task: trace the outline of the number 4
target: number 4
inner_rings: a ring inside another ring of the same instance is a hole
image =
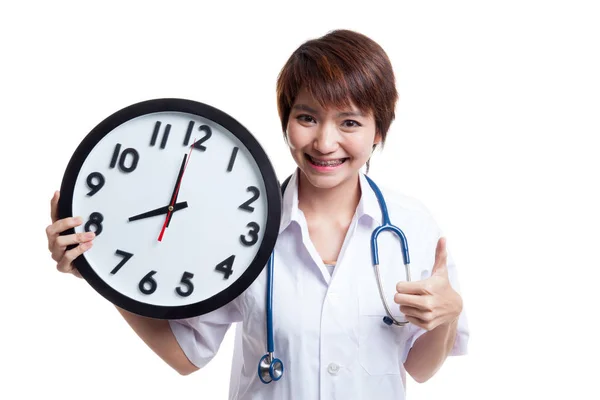
[[[224,279],[228,279],[229,277],[233,272],[232,267],[235,257],[235,255],[232,255],[220,263],[215,267],[215,270],[224,274]]]

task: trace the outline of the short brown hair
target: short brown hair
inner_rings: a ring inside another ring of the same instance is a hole
[[[305,87],[308,92],[322,107],[333,106],[340,108],[349,106],[349,99],[363,112],[373,111],[377,131],[381,136],[383,145],[388,130],[395,117],[395,107],[398,96],[394,75],[390,60],[385,52],[376,42],[364,35],[350,30],[334,30],[319,38],[305,42],[292,54],[282,69],[277,80],[277,105],[284,135],[292,106],[301,88]]]

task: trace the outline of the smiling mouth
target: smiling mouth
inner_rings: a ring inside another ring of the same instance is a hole
[[[342,158],[333,160],[321,161],[323,160],[318,160],[305,153],[305,158],[312,164],[316,166],[323,167],[334,167],[338,166],[342,164],[349,159],[347,158]]]

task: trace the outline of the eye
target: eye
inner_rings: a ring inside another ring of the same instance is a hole
[[[312,123],[317,121],[311,116],[306,114],[301,114],[296,117],[299,121],[304,122]]]
[[[343,123],[344,127],[352,128],[357,127],[361,127],[362,125],[358,122],[354,120],[345,120]]]

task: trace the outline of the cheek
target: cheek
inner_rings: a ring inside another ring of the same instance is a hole
[[[290,122],[287,129],[287,138],[288,144],[291,149],[298,149],[304,147],[309,141],[309,136],[307,133],[305,128],[297,124],[294,124]]]
[[[292,132],[289,130],[288,129],[287,136],[287,142],[290,149],[294,150],[298,148],[297,135],[294,135],[294,132]]]
[[[360,140],[362,141],[355,142],[350,145],[352,154],[356,159],[368,159],[371,154],[372,148],[372,142],[366,141]]]

